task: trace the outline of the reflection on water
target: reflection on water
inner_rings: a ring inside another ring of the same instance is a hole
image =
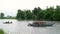
[[[49,22],[55,22],[57,24],[55,24],[51,27],[32,27],[26,26],[29,24],[27,23],[32,23],[34,21],[19,21],[11,19],[10,20],[8,19],[0,19],[0,28],[3,29],[6,33],[11,34],[60,34],[60,23],[55,21],[46,21]],[[4,24],[2,23],[6,21],[12,21],[14,23],[10,24]]]

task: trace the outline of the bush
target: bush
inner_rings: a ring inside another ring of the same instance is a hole
[[[1,28],[0,30],[0,34],[4,34],[4,32]]]

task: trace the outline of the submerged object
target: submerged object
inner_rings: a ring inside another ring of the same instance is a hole
[[[40,27],[41,26],[51,26],[55,23],[51,23],[43,22],[33,22],[31,25],[29,22],[28,26]]]

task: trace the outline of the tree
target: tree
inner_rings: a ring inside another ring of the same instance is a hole
[[[37,16],[38,21],[39,20],[43,20],[45,17],[45,10],[43,10],[39,12]]]
[[[56,8],[53,7],[47,8],[44,10],[43,10],[39,7],[33,9],[32,12],[30,10],[26,10],[22,11],[23,10],[18,10],[18,12],[16,18],[22,20],[26,19],[27,20],[53,20],[60,21],[60,6],[56,6]]]
[[[38,8],[34,8],[34,10],[32,10],[32,12],[34,15],[38,15],[38,14],[41,10],[41,8],[39,6]]]
[[[22,10],[18,10],[18,12],[16,18],[21,20],[25,19],[25,16],[23,15],[25,15],[23,11]]]
[[[56,6],[56,8],[53,16],[54,18],[53,19],[57,21],[60,21],[60,6]]]
[[[1,13],[0,16],[3,20],[4,17],[4,13]]]
[[[24,11],[25,13],[25,19],[27,20],[31,20],[32,18],[32,14],[30,10],[26,10]]]
[[[53,20],[54,8],[55,7],[49,7],[51,8],[47,8],[45,12],[45,19],[52,20]]]
[[[33,15],[34,15],[36,20],[38,20],[39,15],[38,17],[39,13],[43,10],[39,7],[38,8],[34,8],[32,11]]]

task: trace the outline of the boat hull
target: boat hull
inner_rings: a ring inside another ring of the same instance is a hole
[[[28,24],[28,26],[40,27],[43,26],[53,26],[53,24],[41,24],[43,25],[37,24]]]

